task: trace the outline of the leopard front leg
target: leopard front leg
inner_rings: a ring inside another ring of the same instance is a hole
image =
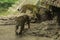
[[[16,25],[15,32],[17,36],[18,34],[18,32],[17,31],[19,27],[19,25]]]

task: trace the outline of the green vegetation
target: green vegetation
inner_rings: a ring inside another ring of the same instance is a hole
[[[0,0],[0,2],[4,2],[13,3],[17,1],[18,0]]]
[[[17,1],[19,0],[0,0],[0,15],[4,15],[7,11],[9,7],[10,7]]]

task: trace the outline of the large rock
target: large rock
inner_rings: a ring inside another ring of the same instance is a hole
[[[31,35],[40,36],[45,37],[56,38],[58,33],[58,29],[57,28],[58,26],[56,24],[56,20],[51,20],[53,21],[45,21],[41,23],[34,25],[34,29],[33,27],[30,31],[26,32],[28,33],[26,34],[31,33]],[[32,31],[32,29],[33,29],[33,30]]]

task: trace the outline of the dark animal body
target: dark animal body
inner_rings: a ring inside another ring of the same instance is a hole
[[[40,10],[37,12],[40,14],[42,21],[49,20],[53,20],[53,15],[52,15],[50,10],[46,9],[47,8],[40,7]]]
[[[22,34],[22,32],[24,29],[25,23],[29,24],[28,25],[28,28],[30,28],[30,20],[28,15],[22,15],[24,16],[20,16],[15,19],[16,23],[16,31],[15,29],[16,34],[21,34]],[[21,26],[20,31],[19,33],[17,33],[17,31],[19,27],[20,26]]]
[[[57,20],[59,26],[60,24],[60,7],[58,7],[50,5],[50,9],[52,10],[54,16],[57,16]]]

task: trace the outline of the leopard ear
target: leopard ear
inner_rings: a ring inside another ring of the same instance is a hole
[[[17,9],[18,11],[20,10],[18,9]]]

